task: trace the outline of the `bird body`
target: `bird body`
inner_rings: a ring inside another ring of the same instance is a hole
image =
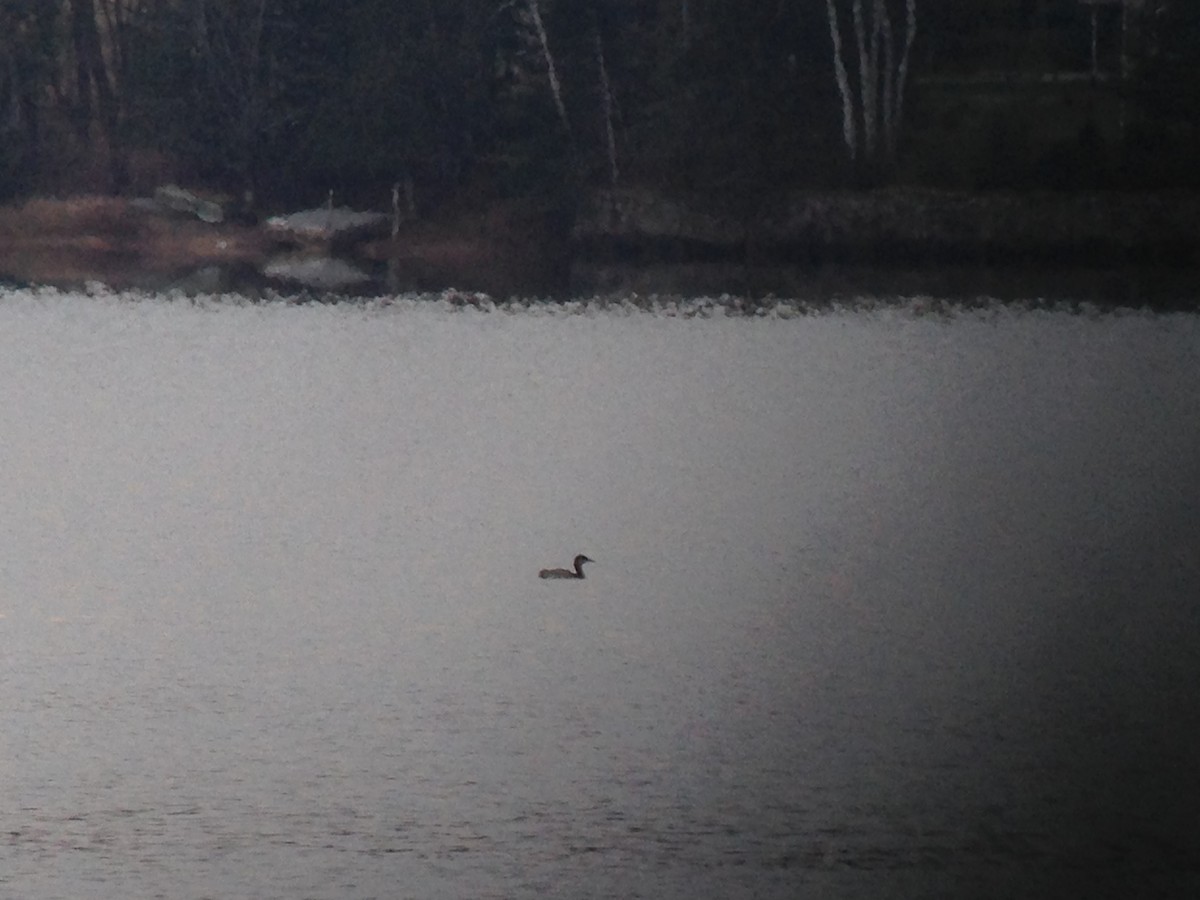
[[[573,561],[574,570],[564,568],[542,569],[539,573],[539,578],[546,579],[581,579],[585,578],[582,566],[586,562],[594,562],[590,558],[581,554],[575,557]]]

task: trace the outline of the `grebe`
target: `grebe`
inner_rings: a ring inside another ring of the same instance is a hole
[[[544,579],[551,578],[556,578],[560,579],[565,578],[580,579],[584,579],[583,563],[595,561],[584,555],[580,554],[573,559],[574,571],[565,568],[543,569],[539,571],[539,577]]]

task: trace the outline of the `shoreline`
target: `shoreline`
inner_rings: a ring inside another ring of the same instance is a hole
[[[804,263],[943,264],[1171,265],[1200,268],[1200,194],[1094,192],[1072,193],[968,193],[927,189],[893,188],[865,191],[785,191],[765,199],[721,202],[708,197],[672,196],[634,188],[593,192],[580,207],[571,236],[580,253],[604,259],[639,255],[680,260],[727,260]]]
[[[1190,288],[1200,273],[1200,195],[972,195],[903,190],[781,194],[753,213],[701,197],[701,205],[635,189],[596,192],[581,202],[572,222],[527,203],[514,202],[404,223],[395,238],[366,234],[349,243],[308,245],[263,225],[205,222],[148,208],[133,199],[89,196],[30,200],[19,206],[0,207],[0,276],[18,283],[70,286],[97,280],[112,287],[213,292],[268,286],[270,262],[286,254],[342,260],[363,267],[366,293],[456,289],[505,296],[567,297],[590,293],[804,295],[826,302],[877,290],[924,292],[950,291],[955,296],[1040,297],[1175,310],[1200,308]],[[191,279],[190,274],[213,270],[230,273],[229,278]],[[1064,284],[1084,289],[1062,294]]]

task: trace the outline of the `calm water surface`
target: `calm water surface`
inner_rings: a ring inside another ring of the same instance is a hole
[[[597,570],[587,582],[549,588],[531,583],[524,597],[379,591],[371,597],[137,596],[57,617],[13,613],[4,623],[6,758],[21,765],[6,778],[2,892],[13,897],[141,896],[206,897],[855,896],[1003,895],[1109,881],[1115,895],[1142,882],[1180,890],[1196,883],[1194,838],[1171,790],[1195,787],[1183,731],[1150,704],[1181,688],[1166,681],[1171,666],[1195,660],[1195,649],[1166,643],[1164,663],[1119,661],[1093,691],[1090,649],[1067,647],[1053,670],[1028,671],[1018,622],[999,635],[987,612],[965,610],[930,636],[925,623],[879,613],[898,596],[880,592],[870,625],[809,583],[746,606],[732,596],[611,593]],[[1096,629],[1086,640],[1118,639],[1132,624],[1127,621]],[[1195,611],[1164,612],[1195,631]],[[1152,602],[1178,606],[1182,598],[1160,593]]]
[[[384,392],[330,430],[307,431],[345,408],[324,367],[367,387],[389,372],[396,397],[436,390],[373,349],[360,313],[336,320],[348,335],[326,339],[330,322],[284,319],[285,339],[272,346],[252,313],[180,313],[189,324],[121,311],[79,324],[55,311],[68,350],[25,387],[25,431],[8,438],[26,477],[3,482],[26,515],[8,518],[7,592],[0,607],[1,898],[311,898],[1192,896],[1200,886],[1200,781],[1195,763],[1200,662],[1200,504],[1166,461],[1117,455],[1100,467],[1117,516],[1101,515],[1076,539],[1060,526],[1094,501],[1066,509],[1064,479],[1033,485],[1049,505],[1008,504],[1007,470],[983,479],[962,462],[1004,442],[1014,422],[987,390],[930,414],[962,439],[942,456],[909,456],[882,441],[796,507],[807,463],[763,448],[803,418],[812,428],[874,413],[864,394],[861,406],[773,403],[767,417],[733,387],[690,397],[686,371],[671,398],[690,410],[673,438],[604,431],[603,448],[634,439],[648,454],[631,520],[594,533],[585,550],[598,559],[584,582],[539,582],[536,567],[564,562],[503,533],[508,484],[545,472],[560,485],[577,465],[602,465],[577,446],[547,468],[535,453],[524,463],[502,428],[479,456],[458,424],[435,439],[448,408],[427,410],[428,458],[454,461],[400,487],[405,469],[355,482],[366,448],[406,441],[418,412]],[[513,349],[503,389],[451,385],[443,396],[454,422],[514,389],[498,421],[536,422],[513,378],[531,364]],[[847,501],[862,468],[909,473],[869,502]],[[734,365],[747,378],[772,354],[817,374],[821,363],[753,338],[765,354]],[[689,442],[708,426],[707,402],[732,416],[727,446]],[[484,318],[430,327],[431,343],[467,327],[504,346]],[[689,358],[665,331],[647,338],[664,366]],[[94,436],[56,457],[51,437],[75,422]],[[222,379],[259,350],[248,398]],[[308,399],[288,393],[282,374],[311,364]],[[824,361],[849,374],[865,349],[852,341]],[[1022,474],[1054,474],[1060,444],[1052,441]],[[126,379],[129,353],[159,360],[150,379]],[[720,353],[736,353],[742,325],[718,325]],[[680,520],[652,510],[684,494],[696,498]],[[281,509],[253,505],[266,477]],[[112,469],[109,453],[125,441],[135,461]],[[643,371],[607,385],[637,395]],[[224,348],[202,365],[186,355],[214,343]],[[277,427],[303,446],[278,455]],[[82,381],[54,379],[87,358]],[[281,524],[324,504],[325,518]],[[557,512],[556,529],[578,526],[573,513]],[[938,326],[921,341],[955,341]],[[1027,383],[1022,371],[994,389]],[[847,448],[833,435],[830,461]]]

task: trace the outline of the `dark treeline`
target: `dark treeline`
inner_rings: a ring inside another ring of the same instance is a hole
[[[56,0],[0,0],[0,198],[83,190],[130,193],[172,177],[281,202],[312,201],[331,189],[350,201],[380,206],[398,182],[424,211],[450,200],[561,194],[579,186],[612,183],[748,197],[778,188],[900,183],[956,188],[1141,188],[1200,184],[1192,154],[1200,128],[1200,83],[1192,70],[1200,52],[1200,6],[1183,0],[1082,3],[1078,0],[614,0]]]

